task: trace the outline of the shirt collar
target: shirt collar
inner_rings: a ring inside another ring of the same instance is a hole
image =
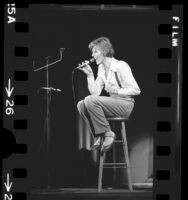
[[[116,72],[117,72],[117,68],[116,64],[118,60],[113,57],[112,58],[111,65],[110,66],[110,70]]]

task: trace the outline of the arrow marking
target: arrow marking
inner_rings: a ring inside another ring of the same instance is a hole
[[[8,79],[8,87],[9,88],[5,87],[8,97],[10,97],[14,89],[14,87],[11,88],[11,79]]]
[[[9,192],[11,188],[13,182],[10,183],[9,180],[10,182],[9,177],[9,173],[7,173],[7,179],[5,183],[4,181],[4,184],[6,188],[7,192]]]

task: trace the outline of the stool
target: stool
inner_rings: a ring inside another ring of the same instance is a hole
[[[111,117],[106,119],[112,123],[114,123],[118,121],[121,122],[121,139],[123,140],[115,140],[114,143],[122,143],[123,145],[124,158],[125,162],[123,163],[115,163],[117,162],[110,163],[106,163],[104,162],[105,154],[107,153],[102,153],[101,150],[102,144],[104,139],[103,137],[101,138],[100,149],[100,154],[99,167],[98,184],[98,192],[101,192],[102,186],[103,168],[126,168],[127,175],[128,179],[128,184],[130,192],[131,191],[133,191],[132,183],[131,178],[130,162],[129,161],[128,148],[126,135],[125,122],[126,120],[127,122],[128,118],[116,117]]]

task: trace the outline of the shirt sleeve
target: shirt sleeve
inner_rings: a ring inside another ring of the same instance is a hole
[[[104,86],[104,81],[102,77],[102,69],[100,65],[98,68],[98,70],[97,77],[95,81],[94,76],[91,76],[87,77],[88,85],[88,89],[90,93],[90,94],[94,95],[98,95],[98,96],[100,95],[102,90]]]
[[[120,79],[121,84],[122,88],[118,89],[118,95],[123,96],[123,97],[130,96],[138,95],[142,92],[141,91],[136,81],[133,76],[131,69],[127,63],[123,61],[119,61],[118,67],[117,68],[118,76]]]

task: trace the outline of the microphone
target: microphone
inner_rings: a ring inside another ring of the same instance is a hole
[[[61,92],[61,89],[50,88],[54,91]]]
[[[85,61],[83,64],[79,64],[79,66],[74,69],[79,69],[84,67],[88,64],[92,63],[96,60],[93,58],[92,57],[89,61]]]
[[[41,87],[41,89],[52,90],[52,91],[61,92],[61,89],[57,89],[52,87]]]

